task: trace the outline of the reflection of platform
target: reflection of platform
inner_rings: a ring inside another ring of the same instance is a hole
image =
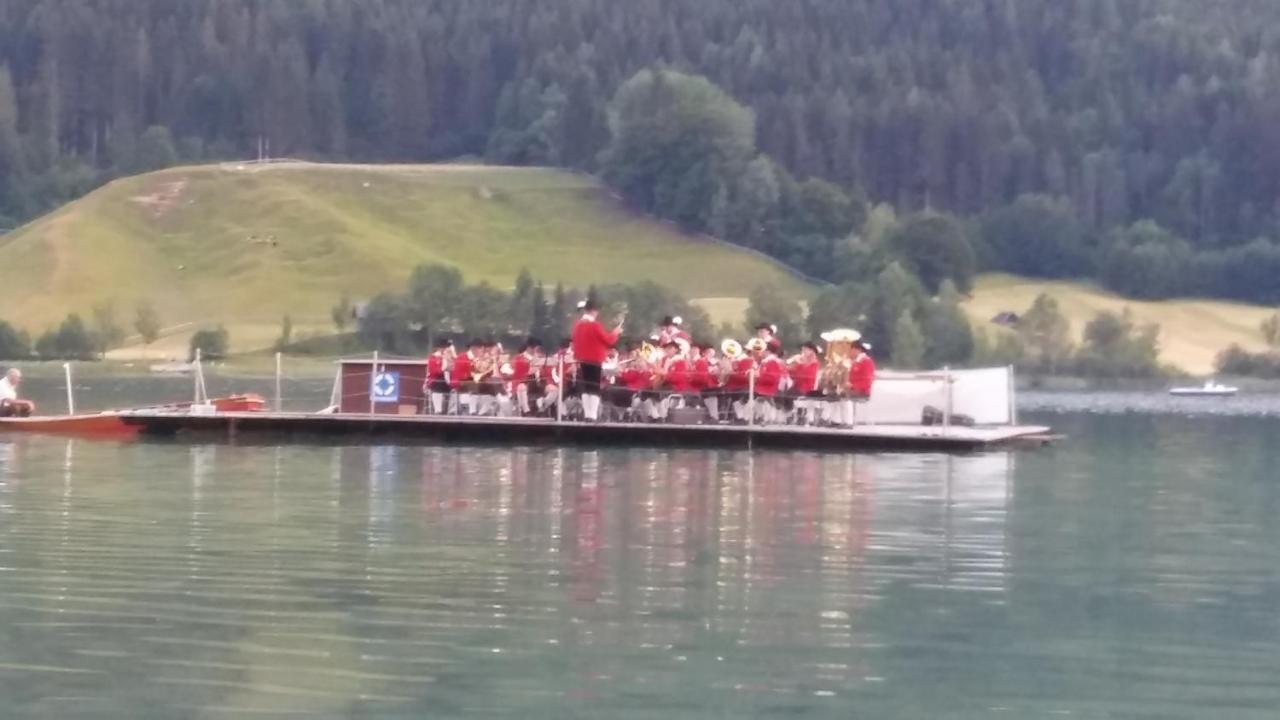
[[[660,446],[819,448],[837,450],[886,449],[930,451],[967,451],[1015,443],[1048,433],[1045,427],[1007,426],[977,428],[906,425],[865,425],[851,430],[779,426],[643,424],[593,424],[536,419],[348,414],[317,414],[257,412],[197,416],[174,413],[125,413],[124,421],[150,436],[211,435],[227,437],[318,438],[392,438],[403,441],[513,442],[517,443]]]

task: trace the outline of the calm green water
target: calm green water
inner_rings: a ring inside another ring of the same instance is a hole
[[[1072,439],[1050,451],[970,456],[844,455],[484,448],[256,447],[121,444],[0,436],[0,718],[391,718],[396,717],[679,718],[1276,718],[1280,703],[1280,419],[1061,415],[1047,418]]]

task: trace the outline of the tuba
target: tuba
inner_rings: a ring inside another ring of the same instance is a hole
[[[492,354],[488,352],[483,352],[473,360],[471,377],[474,383],[478,383],[482,382],[495,372],[497,368],[497,358]]]
[[[824,362],[820,372],[818,386],[826,395],[843,396],[847,394],[849,374],[852,367],[852,352],[853,344],[862,338],[858,331],[849,329],[839,329],[822,333],[821,337],[827,344]]]
[[[726,358],[730,360],[736,359],[742,356],[743,352],[743,347],[739,342],[731,338],[726,338],[721,345],[721,354]]]

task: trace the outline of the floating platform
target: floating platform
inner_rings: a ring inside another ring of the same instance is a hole
[[[272,442],[340,439],[344,441],[426,443],[491,443],[545,445],[571,444],[628,446],[809,449],[841,451],[881,450],[965,452],[1001,447],[1043,444],[1050,428],[1030,426],[959,427],[875,424],[846,429],[777,425],[755,426],[748,425],[645,423],[591,423],[520,418],[361,414],[352,413],[318,414],[275,412],[232,412],[207,415],[140,411],[121,413],[118,420],[139,437],[205,439],[216,441]]]

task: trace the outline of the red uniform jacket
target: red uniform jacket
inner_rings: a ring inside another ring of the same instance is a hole
[[[854,395],[870,397],[876,372],[875,361],[868,355],[863,353],[854,363],[849,375],[849,387]]]
[[[793,366],[789,373],[793,383],[793,392],[798,395],[806,395],[812,393],[816,388],[820,365],[816,360],[809,363],[799,363]]]
[[[645,370],[635,367],[630,367],[620,373],[620,381],[629,389],[633,391],[639,391],[649,389],[652,378],[652,374]]]
[[[784,366],[781,360],[775,356],[770,356],[763,360],[758,375],[755,386],[755,394],[766,397],[774,397],[778,392],[780,383],[784,375]]]
[[[731,371],[724,386],[725,390],[736,391],[746,391],[749,386],[749,374],[754,366],[754,362],[750,357],[745,357],[740,359],[733,361],[731,365]]]
[[[575,324],[572,336],[573,351],[577,362],[600,365],[606,359],[609,350],[618,342],[619,332],[606,332],[598,320],[588,319],[584,317]]]
[[[556,384],[556,376],[559,371],[559,365],[564,353],[557,353],[547,357],[541,371],[541,378],[544,384],[551,385]]]
[[[690,366],[687,360],[683,358],[676,358],[669,363],[666,370],[666,382],[669,389],[678,393],[689,393],[693,388],[693,378],[690,372]]]
[[[446,372],[445,359],[443,353],[433,353],[428,357],[427,372],[427,382],[443,380]]]
[[[458,356],[455,361],[451,377],[451,384],[456,390],[462,382],[471,382],[471,377],[472,359],[469,353],[463,353]]]
[[[700,358],[694,362],[694,369],[692,377],[692,387],[696,390],[705,390],[715,388],[718,384],[718,380],[711,371],[711,364],[709,360],[705,358]]]
[[[514,386],[527,383],[530,379],[531,373],[531,362],[528,356],[523,353],[519,353],[512,361],[512,371],[511,381]]]

